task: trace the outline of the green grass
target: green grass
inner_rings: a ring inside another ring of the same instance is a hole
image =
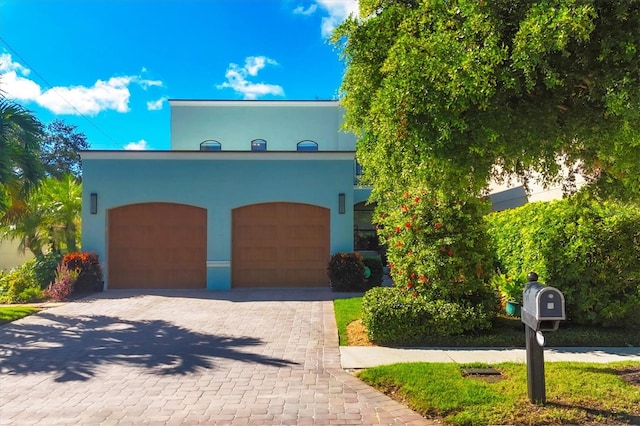
[[[21,306],[9,306],[5,307],[0,307],[0,324],[2,324],[16,320],[24,317],[39,311],[39,309],[31,307]]]
[[[341,346],[348,346],[346,331],[347,325],[351,322],[361,318],[361,305],[362,297],[352,297],[354,298],[340,299],[336,299],[334,302],[334,307]]]
[[[426,417],[441,418],[448,424],[465,425],[521,424],[532,425],[571,423],[571,424],[602,423],[614,421],[635,424],[640,420],[640,387],[634,386],[622,380],[616,371],[631,366],[640,367],[640,363],[596,364],[556,362],[546,364],[545,370],[547,404],[543,406],[531,404],[527,392],[526,365],[511,363],[491,365],[502,373],[502,380],[490,383],[476,378],[462,376],[461,371],[462,366],[457,364],[409,363],[378,367],[361,371],[358,375],[360,379],[405,404]]]
[[[546,347],[554,347],[607,346],[611,347],[640,346],[640,333],[631,333],[627,330],[594,328],[572,325],[568,323],[561,323],[558,331],[545,333]],[[495,321],[492,329],[482,334],[444,337],[434,337],[420,346],[435,347],[524,347],[525,343],[523,325],[520,319],[500,314]],[[346,327],[350,322],[361,318],[361,308],[362,296],[333,301],[340,340],[340,345],[348,345],[346,337]]]

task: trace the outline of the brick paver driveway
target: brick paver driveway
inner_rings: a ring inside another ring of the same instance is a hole
[[[357,380],[340,368],[338,343],[330,291],[323,289],[268,289],[217,292],[197,291],[161,291],[153,292],[111,291],[42,311],[38,314],[0,327],[0,424],[69,424],[80,425],[103,424],[322,424],[429,424],[418,415]]]

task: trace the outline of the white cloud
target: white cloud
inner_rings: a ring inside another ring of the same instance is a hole
[[[312,14],[317,10],[317,6],[318,5],[314,4],[305,9],[304,6],[300,5],[293,10],[293,13],[307,16]]]
[[[42,106],[57,114],[77,114],[79,113],[94,116],[100,112],[106,110],[113,110],[123,113],[129,111],[129,104],[130,92],[128,86],[132,81],[132,77],[113,77],[106,81],[98,80],[93,86],[89,87],[82,86],[60,87],[54,87],[41,94],[35,101]]]
[[[140,76],[124,76],[112,77],[107,80],[98,80],[90,87],[80,85],[74,86],[57,86],[43,91],[39,84],[28,78],[29,70],[20,64],[13,61],[10,54],[4,53],[0,55],[0,89],[4,91],[7,97],[24,102],[34,102],[56,114],[87,115],[93,116],[105,110],[112,110],[123,113],[129,111],[130,87],[133,83],[146,90],[150,87],[163,87],[162,81],[144,79]]]
[[[143,139],[139,140],[141,141],[135,142],[131,142],[124,146],[124,150],[145,150],[149,149],[147,142]]]
[[[256,57],[250,56],[245,59],[245,65],[242,67],[234,63],[230,64],[225,74],[227,81],[221,84],[217,85],[218,89],[230,88],[244,96],[244,99],[256,99],[261,96],[270,95],[281,96],[285,95],[282,86],[263,83],[255,83],[248,80],[248,77],[253,77],[257,76],[258,72],[267,65],[278,65],[276,61],[267,57],[261,56]]]
[[[154,101],[149,101],[145,104],[147,104],[147,109],[150,111],[161,110],[163,107],[163,103],[168,99],[165,97],[163,97],[159,99]]]
[[[322,18],[321,31],[323,37],[328,38],[338,25],[344,21],[348,16],[352,14],[357,17],[359,9],[358,0],[316,0],[317,4],[330,15]]]
[[[0,73],[4,73],[10,71],[14,71],[19,72],[23,75],[28,75],[31,71],[17,62],[13,62],[11,55],[7,53],[2,53],[0,56]]]

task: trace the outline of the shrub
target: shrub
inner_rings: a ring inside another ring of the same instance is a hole
[[[97,253],[77,252],[66,254],[62,260],[62,264],[70,270],[79,270],[80,273],[74,287],[74,291],[80,292],[93,291],[103,291],[103,277],[101,268],[98,259]]]
[[[530,271],[538,272],[541,281],[558,288],[564,293],[568,320],[576,324],[609,327],[640,328],[640,208],[612,203],[601,203],[582,197],[545,203],[531,203],[519,208],[489,215],[487,219],[494,242],[498,266],[508,275],[516,275]]]
[[[469,302],[453,302],[441,300],[430,300],[426,297],[416,292],[408,291],[404,288],[394,287],[377,287],[366,292],[362,300],[362,320],[367,330],[368,338],[375,343],[382,345],[409,346],[421,346],[429,343],[429,338],[464,334],[490,328],[492,323],[493,315],[487,307]]]
[[[41,256],[37,256],[34,263],[34,273],[37,281],[39,282],[42,289],[46,288],[55,280],[56,270],[62,259],[63,255],[59,251],[55,251]]]
[[[497,315],[498,308],[495,304],[495,295],[489,284],[492,273],[490,242],[482,216],[488,212],[489,204],[486,200],[446,193],[433,189],[424,188],[407,192],[401,196],[393,195],[376,209],[375,216],[382,243],[387,245],[388,266],[395,285],[411,293],[416,293],[428,301],[463,306],[475,305],[477,309],[490,309],[482,314],[482,318]],[[453,315],[462,315],[464,311],[450,310]],[[461,318],[450,318],[454,324]],[[483,301],[479,296],[487,297]]]
[[[379,257],[364,257],[362,261],[365,267],[369,268],[370,275],[365,281],[365,290],[372,289],[370,288],[381,286],[383,279],[383,266],[381,261]]]
[[[12,270],[8,273],[0,277],[0,302],[5,303],[24,303],[42,299],[44,296],[41,286],[36,277],[34,270],[35,258],[27,261],[22,265]]]
[[[362,257],[357,253],[348,253],[340,252],[331,256],[327,271],[331,287],[333,291],[364,291],[366,286],[365,277],[365,266]]]
[[[57,301],[65,300],[74,290],[74,286],[80,274],[79,269],[71,270],[64,264],[61,264],[56,268],[54,281],[45,292],[45,295]]]

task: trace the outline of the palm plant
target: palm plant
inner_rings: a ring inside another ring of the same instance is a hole
[[[0,222],[13,221],[22,214],[27,197],[31,191],[38,183],[43,175],[43,168],[39,159],[40,145],[43,134],[42,125],[33,114],[18,104],[7,99],[0,93]]]
[[[20,218],[10,224],[0,224],[0,237],[19,239],[21,251],[28,249],[36,256],[42,256],[45,251],[57,251],[70,252],[77,251],[80,236],[81,186],[73,175],[67,174],[60,180],[53,178],[44,179],[26,203]]]

